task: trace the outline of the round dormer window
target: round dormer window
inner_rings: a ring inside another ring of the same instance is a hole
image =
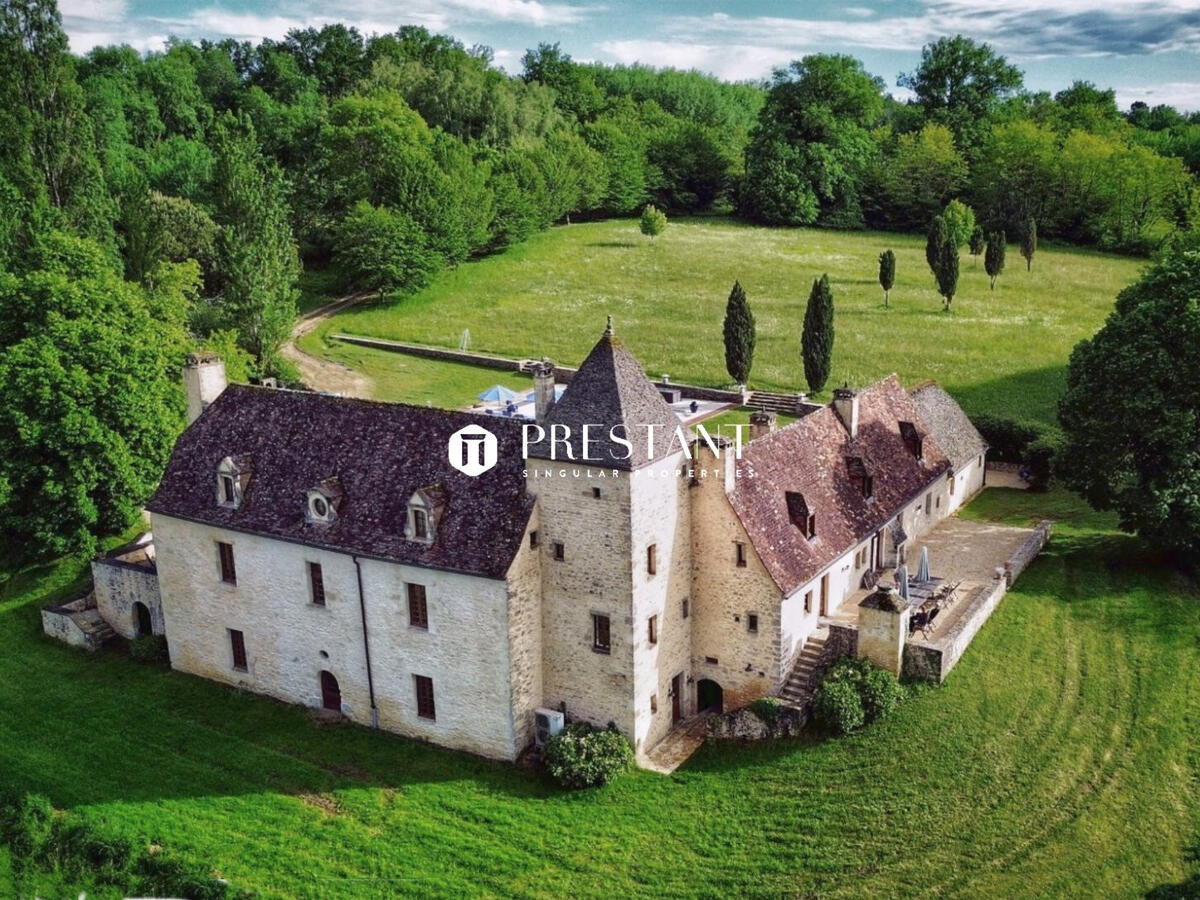
[[[312,513],[315,518],[324,519],[328,518],[329,512],[329,505],[327,500],[320,496],[313,496],[310,500],[310,508]]]

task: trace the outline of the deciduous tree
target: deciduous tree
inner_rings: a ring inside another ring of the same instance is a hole
[[[1200,563],[1200,433],[1195,425],[1200,418],[1200,310],[1195,286],[1200,283],[1200,239],[1193,233],[1187,240],[1174,243],[1135,284],[1119,293],[1115,308],[1096,336],[1077,345],[1070,358],[1066,390],[1058,414],[1067,439],[1057,456],[1056,474],[1096,509],[1117,511],[1122,529],[1134,531],[1193,565]]]

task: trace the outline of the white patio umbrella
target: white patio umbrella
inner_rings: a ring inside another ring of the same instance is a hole
[[[898,591],[901,597],[905,600],[909,600],[909,575],[907,565],[903,563],[896,573],[896,578],[898,586]]]
[[[931,580],[929,564],[929,554],[927,545],[922,548],[917,577],[917,582],[927,582]]]

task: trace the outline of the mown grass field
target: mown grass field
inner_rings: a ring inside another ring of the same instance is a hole
[[[1186,895],[1200,884],[1200,603],[1197,586],[1153,559],[1141,544],[1066,496],[991,490],[967,510],[970,516],[1024,524],[1050,513],[1061,520],[1047,551],[1023,576],[943,687],[920,692],[891,718],[852,739],[785,742],[747,747],[710,745],[671,778],[637,771],[599,793],[559,794],[536,775],[355,727],[318,725],[304,712],[109,653],[92,658],[41,637],[38,607],[75,586],[83,567],[70,563],[22,574],[0,590],[0,778],[47,794],[56,804],[120,832],[175,848],[264,897],[621,896],[904,896],[985,897]],[[0,853],[0,895],[20,893]]]
[[[1137,277],[1142,261],[1075,249],[1040,247],[1029,273],[1016,245],[1009,246],[1007,269],[992,292],[981,261],[962,253],[960,285],[952,313],[945,313],[924,258],[923,237],[886,233],[758,228],[722,219],[677,219],[654,242],[642,237],[631,219],[556,227],[505,253],[459,266],[413,298],[342,312],[301,342],[304,348],[368,371],[384,399],[409,399],[422,382],[404,371],[389,377],[397,356],[333,344],[323,336],[338,331],[457,347],[464,329],[470,330],[471,349],[519,357],[549,355],[565,365],[577,365],[601,333],[607,313],[615,316],[617,331],[653,376],[668,372],[676,381],[726,385],[721,330],[726,299],[735,278],[745,286],[759,326],[752,387],[790,391],[804,388],[799,346],[804,308],[813,279],[828,272],[835,293],[836,337],[832,376],[825,392],[840,383],[863,384],[896,371],[908,385],[933,377],[953,392],[968,411],[1052,422],[1071,347],[1098,329],[1120,289]],[[888,310],[877,282],[878,254],[889,247],[897,253],[897,280]]]

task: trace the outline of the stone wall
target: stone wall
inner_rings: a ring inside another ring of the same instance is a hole
[[[511,704],[517,752],[532,743],[534,736],[534,712],[543,702],[542,633],[542,608],[540,550],[531,546],[529,534],[540,529],[538,511],[535,507],[519,551],[508,572],[508,634],[511,665]]]
[[[81,627],[79,613],[95,609],[94,598],[90,592],[55,606],[44,608],[41,613],[43,630],[46,635],[74,647],[91,651],[98,650],[102,643],[97,633],[89,628]]]
[[[710,449],[702,448],[695,463],[697,482],[690,488],[692,503],[692,670],[695,680],[710,679],[722,686],[725,707],[730,710],[776,690],[786,676],[780,664],[780,645],[782,632],[780,591],[761,561],[727,497],[724,473],[726,464],[734,468],[731,477],[736,478],[738,462],[730,456],[716,461]],[[758,633],[749,633],[747,616],[752,612],[758,615]],[[746,566],[737,566],[736,543],[744,545]]]
[[[358,723],[373,724],[356,561],[348,555],[160,516],[153,518],[161,594],[172,667],[186,672],[314,708],[322,705],[320,672],[328,670],[338,681],[343,713]],[[521,748],[515,724],[524,714],[514,715],[509,648],[509,586],[503,581],[361,559],[371,665],[379,728],[495,758],[513,759]],[[426,586],[429,626],[426,630],[408,625],[407,583]],[[434,685],[436,720],[420,718],[416,710],[414,675],[430,676]],[[230,585],[220,580],[216,541],[233,544],[238,584]],[[234,670],[229,629],[243,631],[248,664],[245,671]],[[313,604],[308,572],[309,562],[321,564],[326,605]]]
[[[538,497],[541,519],[539,532],[543,611],[542,628],[544,706],[555,708],[565,705],[567,716],[602,726],[611,721],[627,736],[634,735],[634,660],[635,626],[632,603],[630,484],[627,473],[570,463],[529,460],[527,488]],[[610,652],[593,651],[593,614],[610,618]],[[563,545],[564,559],[554,559],[554,543]]]
[[[163,635],[165,631],[156,569],[152,563],[132,563],[113,555],[93,560],[91,567],[97,605],[100,613],[117,634],[128,639],[136,638],[138,631],[138,622],[133,605],[139,602],[146,606],[150,615],[152,634]]]
[[[691,669],[691,627],[695,619],[682,617],[683,602],[692,592],[691,509],[684,454],[680,451],[637,470],[631,477],[631,518],[630,533],[632,566],[634,663],[635,749],[648,750],[666,735],[672,725],[671,680],[678,673],[684,686],[680,698],[682,715],[687,715],[693,708],[686,681]],[[656,643],[649,642],[649,618],[656,617]],[[655,573],[649,573],[648,548],[655,546]]]

